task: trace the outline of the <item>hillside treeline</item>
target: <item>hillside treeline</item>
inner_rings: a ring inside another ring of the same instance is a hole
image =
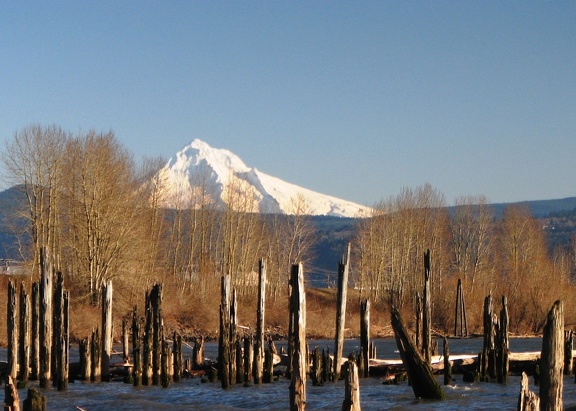
[[[19,249],[34,279],[39,275],[39,250],[45,250],[55,268],[64,274],[66,288],[71,291],[72,306],[90,308],[98,305],[101,285],[113,279],[115,292],[115,311],[121,316],[143,301],[144,292],[157,282],[163,282],[166,296],[166,321],[201,321],[206,328],[217,323],[220,277],[229,273],[242,301],[252,301],[256,297],[258,260],[267,258],[269,303],[276,304],[279,326],[286,325],[287,282],[291,263],[311,261],[315,239],[314,226],[307,215],[308,207],[302,198],[293,198],[293,216],[259,214],[255,192],[233,177],[225,188],[226,207],[214,208],[214,184],[202,169],[192,176],[193,188],[169,189],[165,176],[158,172],[166,162],[159,159],[148,159],[137,163],[111,132],[101,133],[91,131],[72,134],[56,126],[33,125],[15,133],[2,152],[6,182],[22,191],[23,203],[18,205],[12,228],[20,240]],[[360,220],[352,237],[351,285],[356,289],[355,298],[371,298],[375,307],[381,310],[392,304],[413,314],[418,292],[423,291],[423,253],[430,248],[432,259],[432,285],[434,328],[444,333],[452,329],[457,279],[462,278],[470,328],[480,331],[483,298],[489,293],[508,296],[512,332],[536,332],[541,329],[546,313],[555,299],[574,300],[575,243],[548,251],[543,230],[525,208],[509,207],[502,217],[496,218],[484,197],[459,198],[455,207],[447,208],[443,195],[428,185],[412,189],[405,189],[399,194],[375,206],[372,217]],[[333,322],[335,307],[315,307],[323,327]],[[576,322],[575,312],[568,303],[566,311],[567,322]],[[186,312],[195,312],[194,320],[188,318]],[[162,206],[168,202],[174,206],[169,209]]]

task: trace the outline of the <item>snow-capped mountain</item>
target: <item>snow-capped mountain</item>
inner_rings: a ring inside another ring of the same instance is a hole
[[[192,143],[181,150],[159,171],[156,181],[161,182],[160,206],[174,208],[198,207],[202,204],[210,204],[219,208],[232,202],[241,210],[246,211],[269,213],[324,215],[347,217],[365,217],[369,215],[369,208],[355,203],[315,192],[284,181],[280,179],[266,174],[252,167],[248,167],[240,158],[228,150],[214,148],[196,138]],[[296,208],[305,206],[299,210]]]

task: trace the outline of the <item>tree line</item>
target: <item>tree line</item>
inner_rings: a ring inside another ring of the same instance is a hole
[[[266,258],[268,267],[268,292],[273,300],[287,298],[291,264],[311,262],[316,239],[314,225],[308,215],[309,206],[302,197],[292,198],[292,215],[264,214],[259,212],[256,194],[242,179],[231,176],[224,190],[224,206],[215,207],[217,190],[208,170],[200,166],[191,177],[191,189],[168,190],[168,177],[160,171],[166,162],[159,158],[145,159],[137,162],[112,132],[80,131],[74,134],[55,126],[31,125],[14,134],[1,153],[5,182],[22,190],[25,203],[18,207],[20,224],[15,226],[20,239],[19,250],[33,275],[39,275],[40,249],[46,249],[56,270],[62,272],[74,303],[98,305],[101,286],[111,279],[115,281],[120,306],[132,307],[152,284],[160,282],[182,298],[217,299],[221,275],[229,275],[240,294],[256,296],[259,258]],[[508,298],[512,331],[540,331],[548,308],[557,299],[568,300],[575,290],[573,285],[576,263],[576,246],[574,241],[549,251],[543,229],[526,208],[510,205],[498,219],[484,196],[458,198],[453,207],[448,207],[444,195],[427,184],[413,189],[405,188],[397,195],[374,205],[371,217],[359,219],[351,239],[350,286],[358,290],[359,299],[370,298],[375,306],[392,306],[413,312],[423,285],[422,262],[425,251],[430,249],[434,328],[446,331],[452,327],[457,281],[461,279],[468,306],[469,324],[482,325],[482,301],[487,294],[504,295]],[[567,307],[567,319],[576,318]]]

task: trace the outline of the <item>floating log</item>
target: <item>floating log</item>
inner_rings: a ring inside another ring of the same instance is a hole
[[[19,360],[20,368],[18,377],[20,382],[25,383],[28,381],[30,372],[30,349],[31,345],[30,324],[30,299],[26,291],[24,283],[20,283],[20,312],[19,335],[19,352],[18,356]]]
[[[444,399],[444,394],[440,386],[434,376],[429,362],[425,360],[418,351],[402,321],[399,313],[397,309],[393,307],[391,311],[392,326],[394,331],[396,341],[400,356],[408,374],[416,398],[431,399]]]
[[[267,263],[266,259],[262,258],[259,261],[259,277],[258,300],[257,314],[256,335],[254,354],[254,383],[259,385],[262,381],[264,358],[264,338],[265,316],[266,286]]]
[[[540,411],[540,400],[536,394],[529,389],[529,385],[528,378],[525,372],[522,372],[521,384],[521,388],[518,401],[517,411]]]
[[[348,360],[345,367],[346,372],[345,379],[345,397],[342,406],[342,411],[361,411],[360,400],[360,389],[358,373],[358,369],[354,361]]]
[[[360,378],[367,378],[369,375],[369,361],[371,357],[370,348],[370,300],[366,299],[360,303],[360,338],[361,356],[362,362],[361,367],[363,372],[359,373]]]
[[[306,334],[306,304],[304,286],[304,275],[302,263],[293,265],[291,270],[292,296],[290,308],[291,316],[294,320],[293,336],[294,346],[294,351],[292,357],[292,371],[290,387],[290,411],[304,411],[306,403],[306,383],[308,362],[307,359]]]
[[[564,314],[562,301],[558,300],[553,305],[548,314],[546,323],[543,331],[541,365],[540,366],[541,375],[540,382],[540,410],[545,411],[559,411],[563,409],[563,401],[562,397],[563,383],[564,349],[563,343],[564,337]]]
[[[17,376],[18,362],[18,314],[17,307],[16,288],[12,278],[8,284],[7,313],[7,328],[8,348],[7,352],[8,358],[8,374],[12,380],[16,380]]]
[[[344,336],[346,309],[349,268],[350,250],[350,244],[348,242],[346,254],[338,264],[338,291],[337,298],[336,329],[334,358],[334,379],[339,379],[341,368]]]

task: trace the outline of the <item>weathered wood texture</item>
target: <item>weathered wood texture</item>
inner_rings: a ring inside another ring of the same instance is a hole
[[[87,338],[80,340],[79,345],[80,371],[80,379],[87,382],[91,381],[91,373],[92,369],[91,362],[92,357],[91,352],[91,340]]]
[[[258,299],[256,333],[256,337],[254,353],[254,383],[259,385],[262,381],[264,358],[264,344],[265,314],[266,292],[266,285],[267,263],[266,259],[261,258],[259,261],[259,278]]]
[[[464,297],[462,285],[462,281],[459,277],[457,287],[456,299],[455,310],[454,333],[455,336],[460,336],[464,337],[468,336],[467,317]],[[460,325],[458,328],[458,324]]]
[[[507,302],[507,298],[503,295],[502,300],[502,308],[500,314],[500,321],[497,328],[496,355],[496,370],[498,383],[506,384],[508,380],[509,364],[509,318]]]
[[[361,365],[362,373],[358,373],[360,378],[365,378],[369,376],[369,361],[371,357],[370,348],[370,300],[366,299],[360,303],[360,343],[362,364]]]
[[[44,389],[49,389],[52,376],[51,372],[52,352],[52,308],[53,286],[53,273],[52,266],[50,262],[50,255],[49,257],[44,249],[40,249],[40,256],[41,277],[40,282],[40,321],[39,325],[40,327],[39,338],[40,336],[39,377],[40,387]]]
[[[33,388],[29,388],[27,394],[27,398],[23,402],[23,411],[46,411],[47,407],[47,401],[46,397],[41,394],[37,389]]]
[[[483,321],[483,348],[480,357],[480,377],[483,381],[487,381],[496,377],[495,360],[495,334],[494,317],[492,297],[490,293],[484,300]]]
[[[7,380],[5,387],[5,400],[4,398],[5,408],[3,409],[10,411],[20,411],[20,403],[19,394],[17,389],[14,383],[14,380],[11,375],[8,375]]]
[[[221,279],[221,292],[220,315],[219,343],[218,350],[218,361],[219,377],[221,381],[221,386],[225,389],[229,387],[230,377],[229,373],[230,353],[230,305],[231,283],[231,279],[229,275],[224,275]]]
[[[564,333],[564,375],[572,375],[573,371],[573,355],[572,357],[573,350],[573,346],[574,332],[571,330],[565,330]]]
[[[345,393],[344,400],[342,406],[342,411],[361,411],[360,400],[360,386],[359,382],[358,369],[354,361],[348,360],[346,364],[345,387]]]
[[[182,337],[178,333],[174,332],[173,337],[172,357],[173,357],[173,382],[179,382],[182,380],[183,372],[183,365],[182,342]]]
[[[7,311],[7,329],[8,347],[7,351],[8,359],[8,375],[15,381],[17,377],[18,361],[18,314],[16,292],[16,288],[13,280],[10,280],[8,284]]]
[[[540,411],[540,400],[536,394],[529,389],[529,383],[528,378],[525,372],[522,372],[521,383],[521,388],[518,401],[517,411]]]
[[[294,346],[294,351],[292,357],[292,371],[290,387],[290,411],[304,411],[306,403],[306,389],[307,369],[308,365],[307,360],[306,331],[306,303],[304,285],[304,279],[303,264],[292,265],[291,273],[292,295],[290,308],[291,316],[294,320],[293,336]]]
[[[563,400],[562,396],[563,384],[564,349],[563,345],[564,341],[564,313],[562,301],[557,300],[553,305],[548,314],[546,324],[543,331],[542,348],[540,368],[541,374],[539,390],[540,395],[540,411],[559,411],[563,409]]]
[[[92,331],[90,352],[91,360],[91,381],[96,382],[101,382],[101,341],[99,329],[98,328]]]
[[[133,381],[133,385],[137,387],[142,385],[142,376],[143,372],[142,367],[142,353],[141,330],[141,326],[142,320],[138,317],[136,305],[133,310],[132,317],[132,346],[133,364],[132,373]]]
[[[348,243],[346,254],[338,264],[338,288],[337,301],[335,346],[334,355],[334,371],[335,379],[339,379],[341,369],[342,355],[344,339],[346,308],[349,270],[350,248],[350,243]]]
[[[40,350],[40,311],[39,313],[40,296],[39,291],[40,285],[37,281],[32,284],[31,301],[31,314],[32,318],[31,325],[31,343],[30,360],[31,364],[30,377],[31,380],[38,380],[39,376]]]
[[[391,322],[400,356],[406,369],[416,398],[431,399],[444,399],[444,394],[440,386],[433,375],[430,364],[425,360],[416,347],[402,321],[399,313],[396,308],[391,308]]]
[[[423,335],[422,342],[422,352],[426,362],[431,363],[432,348],[431,347],[431,296],[430,259],[430,250],[428,249],[424,255],[424,280],[423,303],[423,318],[422,331]]]
[[[152,344],[153,336],[153,319],[152,308],[150,304],[150,293],[146,291],[146,297],[145,301],[146,307],[145,315],[146,315],[143,340],[142,357],[142,384],[146,386],[152,385],[153,381],[153,342]]]
[[[192,368],[196,369],[200,369],[203,365],[204,361],[204,338],[205,337],[201,336],[195,339],[192,355]]]
[[[20,366],[18,378],[20,382],[28,382],[30,371],[30,358],[31,336],[31,332],[30,321],[31,317],[30,304],[30,299],[26,291],[24,283],[20,283],[20,312],[19,335],[18,359]]]

